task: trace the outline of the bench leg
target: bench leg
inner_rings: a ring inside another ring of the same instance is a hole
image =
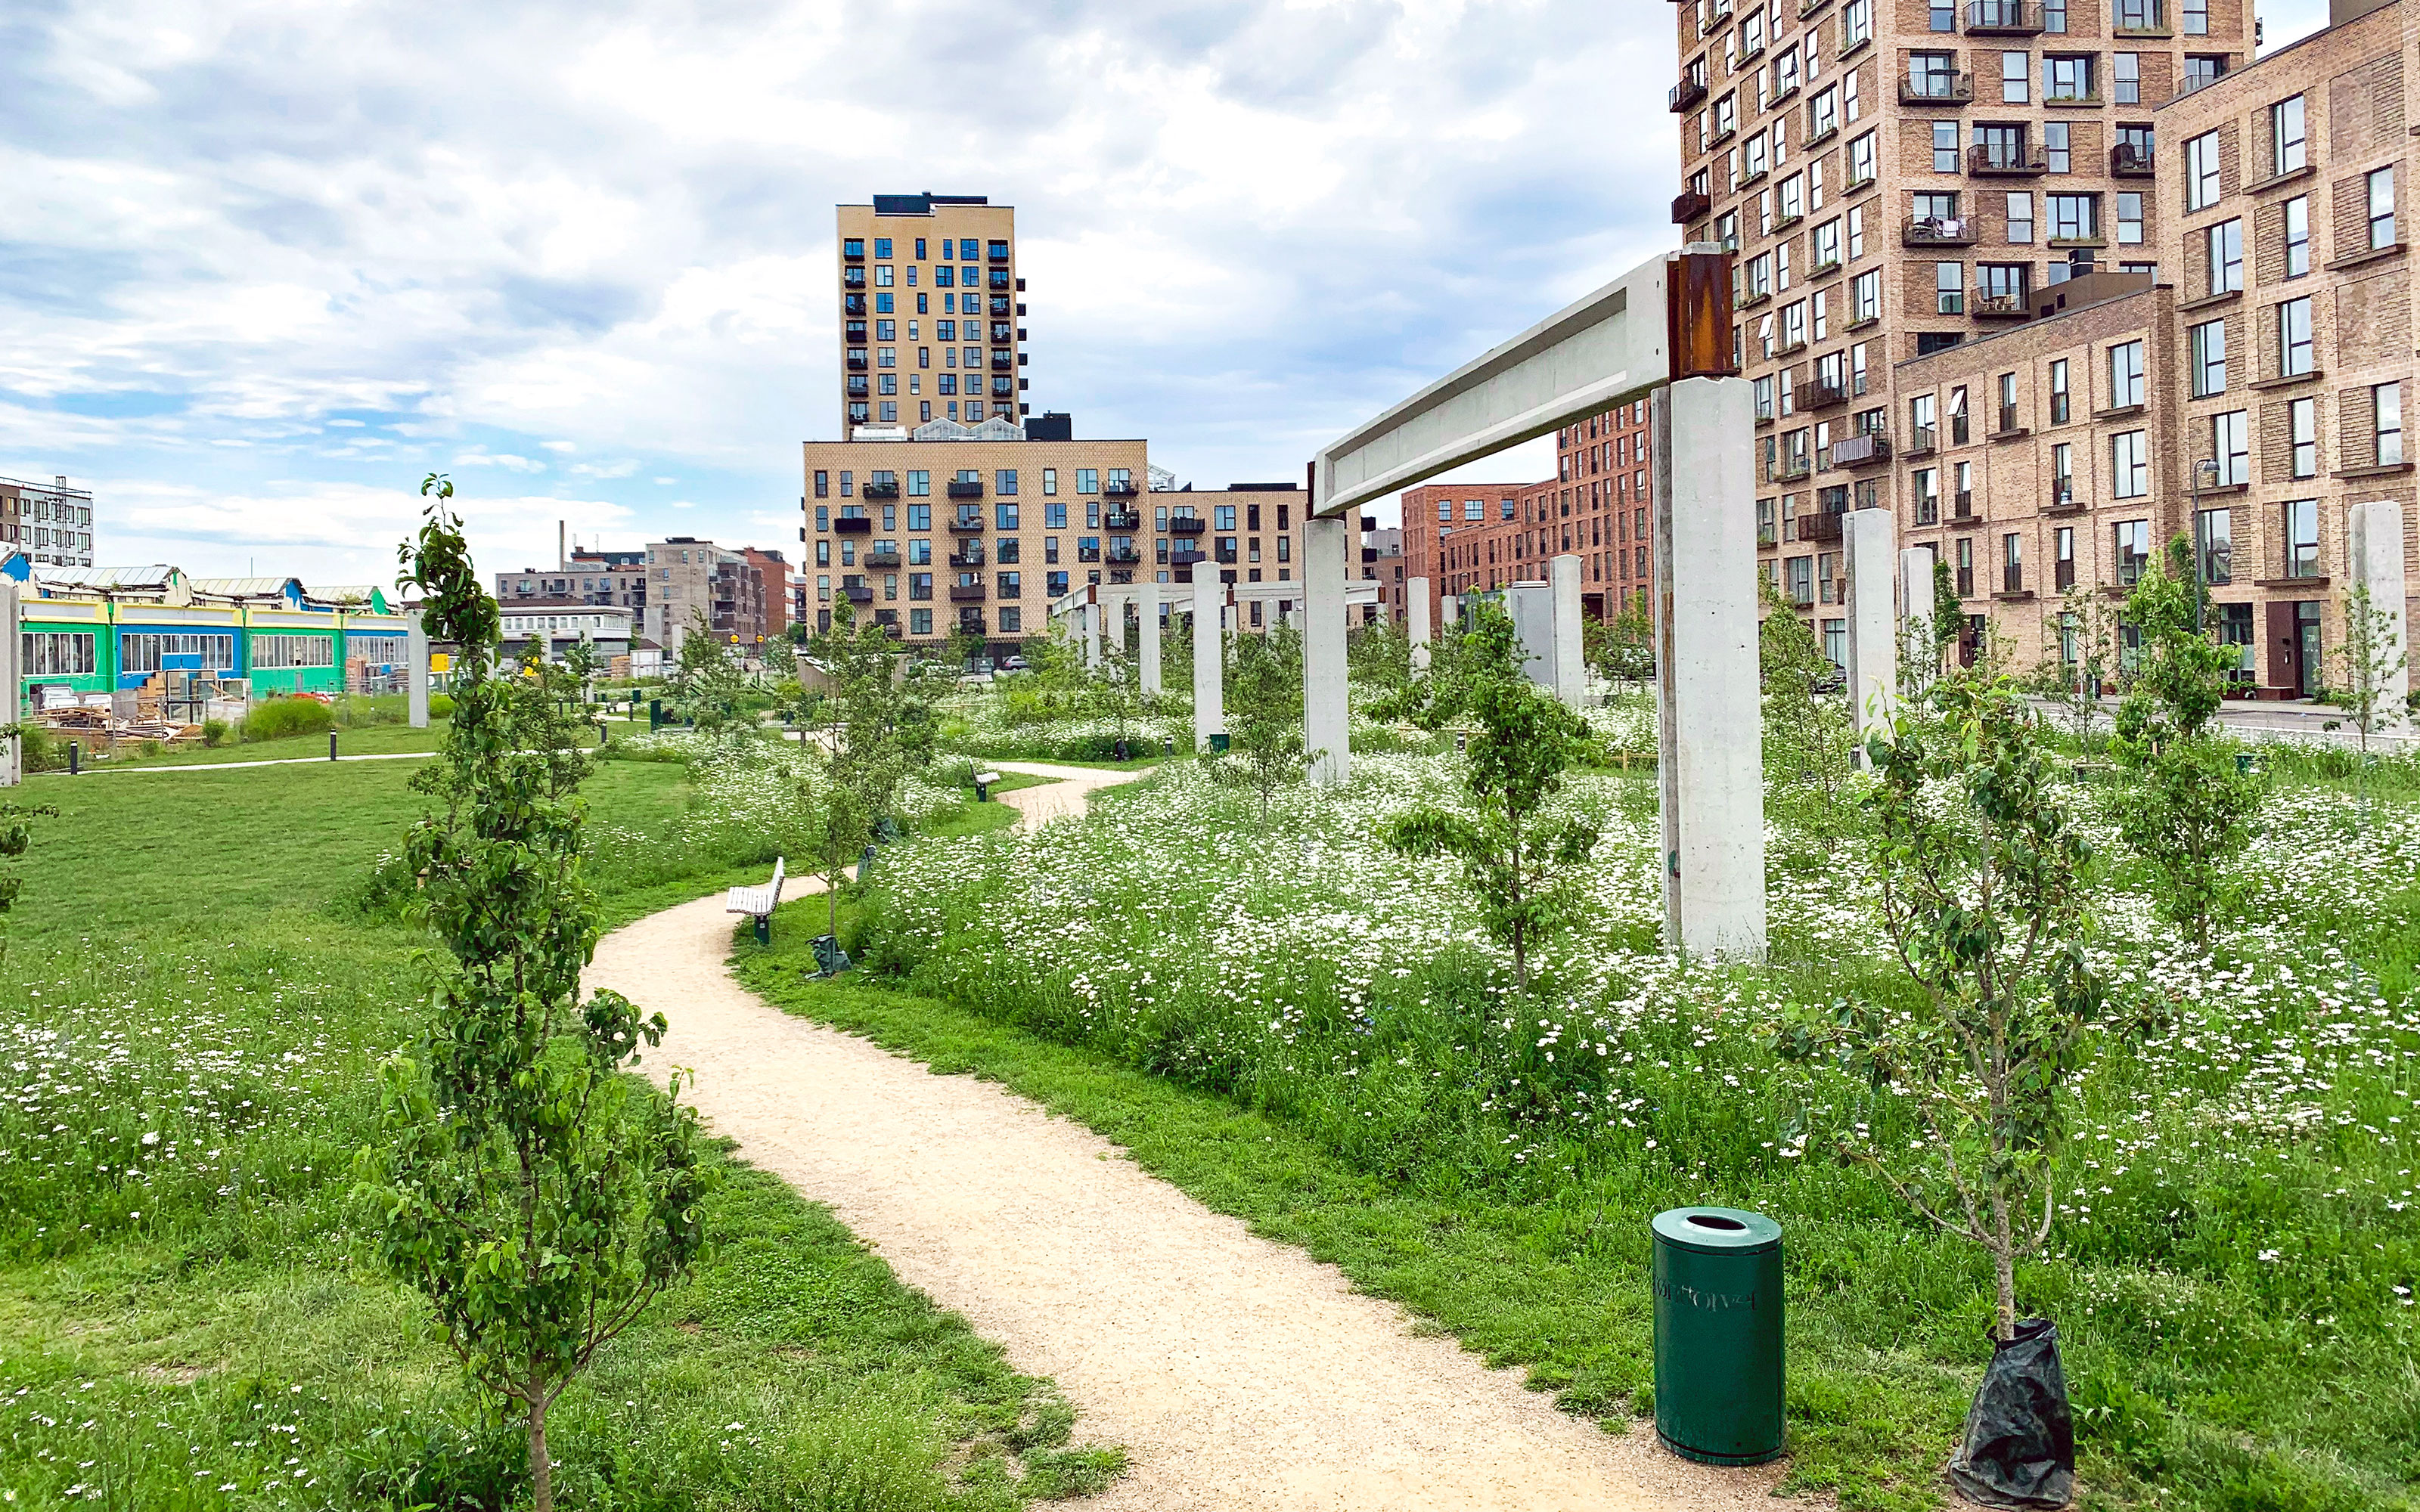
[[[754,931],[757,943],[761,946],[769,946],[769,915],[757,915],[754,920]]]

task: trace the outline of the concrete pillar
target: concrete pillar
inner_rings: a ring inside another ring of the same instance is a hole
[[[15,727],[23,717],[23,668],[21,664],[23,642],[21,630],[21,588],[16,582],[0,577],[0,696],[5,696],[6,703],[0,705],[0,727]],[[0,737],[0,788],[18,786],[22,779],[22,738],[12,733]]]
[[[1139,624],[1139,642],[1138,660],[1140,691],[1146,697],[1155,697],[1161,692],[1160,585],[1155,580],[1137,584],[1135,593]]]
[[[1461,613],[1460,595],[1444,594],[1441,597],[1441,612],[1437,634],[1444,636],[1459,636],[1461,632]]]
[[[422,612],[414,611],[406,616],[406,660],[408,722],[410,727],[426,729],[429,726],[430,653]]]
[[[1082,610],[1084,667],[1088,670],[1097,669],[1103,660],[1103,611],[1095,590],[1089,597]]]
[[[1587,689],[1582,602],[1582,561],[1576,554],[1554,556],[1549,564],[1549,580],[1551,589],[1553,687],[1557,697],[1568,707],[1576,710],[1583,705]]]
[[[1848,566],[1849,602],[1847,687],[1860,744],[1871,733],[1888,724],[1897,694],[1898,623],[1894,578],[1896,548],[1895,522],[1890,509],[1853,509],[1843,517],[1844,549]]]
[[[1933,642],[1931,626],[1935,554],[1931,548],[1911,547],[1900,550],[1899,627],[1911,659],[1910,671],[1914,687],[1929,684],[1937,668],[1927,656]]]
[[[1405,589],[1406,625],[1411,671],[1416,675],[1426,673],[1431,664],[1432,608],[1429,579],[1424,578],[1407,579]]]
[[[1766,949],[1766,923],[1753,457],[1754,420],[1750,384],[1739,378],[1686,378],[1654,392],[1653,458],[1657,486],[1655,586],[1659,595],[1659,739],[1667,944],[1681,954],[1756,959]]]
[[[1225,628],[1224,586],[1202,580],[1216,576],[1207,566],[1197,566],[1193,596],[1193,633],[1194,727],[1197,753],[1208,750],[1211,735],[1224,733],[1223,680]]]
[[[2348,517],[2349,575],[2354,584],[2367,586],[2372,612],[2385,613],[2389,643],[2377,647],[2375,658],[2390,662],[2401,659],[2406,663],[2390,674],[2381,692],[2381,705],[2399,720],[2410,690],[2405,532],[2402,511],[2397,501],[2381,500],[2351,505]]]
[[[1311,518],[1306,522],[1306,557],[1301,611],[1305,680],[1305,750],[1311,755],[1311,779],[1320,786],[1342,785],[1350,770],[1345,595],[1347,553],[1352,521],[1337,517]]]

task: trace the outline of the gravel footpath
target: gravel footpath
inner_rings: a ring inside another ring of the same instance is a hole
[[[1342,1272],[1252,1233],[1137,1167],[1105,1139],[985,1081],[940,1075],[855,1038],[775,1011],[735,984],[725,969],[735,922],[715,896],[657,914],[605,938],[588,978],[668,1014],[672,1030],[654,1063],[696,1071],[695,1101],[715,1131],[737,1139],[745,1157],[830,1209],[903,1278],[1001,1345],[1019,1370],[1054,1379],[1078,1410],[1078,1440],[1125,1446],[1131,1473],[1090,1505],[1103,1512],[1223,1512],[1242,1508],[1449,1512],[1767,1507],[1778,1470],[1716,1471],[1670,1457],[1645,1428],[1610,1436],[1442,1336],[1420,1336],[1396,1304],[1355,1293]],[[1033,821],[1079,808],[1088,792],[1140,774],[1019,763],[995,764],[1062,780],[1001,795]]]

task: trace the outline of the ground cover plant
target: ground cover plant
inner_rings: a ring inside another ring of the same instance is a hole
[[[1404,1299],[1579,1410],[1626,1426],[1651,1400],[1644,1218],[1665,1206],[1715,1201],[1771,1212],[1790,1234],[1792,1486],[1835,1489],[1851,1507],[1930,1507],[1999,1315],[1993,1261],[1979,1247],[1940,1235],[1873,1171],[1831,1158],[1844,1143],[1903,1148],[1923,1132],[1909,1097],[1833,1065],[1784,1066],[1774,1040],[1791,1010],[1853,1001],[1914,1009],[1917,988],[1891,952],[1874,874],[1851,841],[1828,869],[1775,865],[1772,960],[1761,969],[1679,962],[1662,955],[1652,772],[1575,771],[1544,813],[1598,825],[1575,927],[1530,962],[1537,983],[1523,1003],[1509,956],[1459,888],[1456,862],[1392,855],[1380,836],[1411,810],[1466,806],[1452,756],[1365,756],[1343,791],[1231,792],[1187,763],[1097,799],[1090,818],[936,844],[898,856],[842,925],[867,975],[846,988],[805,982],[781,957],[742,952],[748,979],[799,1010],[876,1028],[891,1042],[1027,1086],[1094,1120],[1200,1196],[1343,1263],[1364,1285]],[[2420,1461],[2414,1324],[2413,976],[2420,948],[2420,783],[2370,771],[2371,817],[2357,828],[2352,763],[2278,756],[2220,896],[2229,908],[2204,949],[2158,907],[2158,875],[2119,841],[2120,786],[2073,784],[2074,826],[2092,850],[2095,931],[2082,955],[2113,1011],[2080,1044],[2061,1141],[2043,1159],[2051,1225],[2043,1253],[2011,1267],[2014,1307],[2058,1320],[2079,1414],[2086,1504],[2350,1509],[2411,1504]],[[1777,857],[1811,848],[1803,834],[1768,844]]]
[[[0,985],[0,1489],[12,1507],[451,1509],[526,1504],[525,1443],[473,1398],[417,1297],[381,1275],[351,1198],[353,1152],[374,1137],[377,1062],[417,1033],[424,934],[397,918],[380,861],[420,809],[406,761],[35,780],[26,796],[60,811],[38,823]],[[846,1230],[770,1178],[711,1152],[722,1179],[703,1210],[707,1253],[692,1283],[649,1308],[551,1410],[557,1504],[586,1508],[1002,1508],[1102,1483],[1115,1457],[1064,1446],[1072,1412],[1041,1382],[1018,1376],[962,1324],[905,1289]],[[609,925],[763,872],[780,839],[757,800],[783,788],[771,764],[710,772],[679,763],[613,762],[582,782],[597,853],[590,879]],[[935,803],[936,828],[973,812]]]

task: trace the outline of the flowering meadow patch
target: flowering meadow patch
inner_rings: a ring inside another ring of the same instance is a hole
[[[1266,820],[1185,764],[1039,830],[945,841],[904,854],[869,896],[852,948],[908,988],[1289,1119],[1361,1169],[1416,1188],[1564,1214],[1575,1257],[1641,1255],[1634,1228],[1659,1206],[1713,1201],[1766,1210],[1788,1227],[1800,1361],[1852,1381],[1938,1369],[1970,1381],[1991,1306],[1981,1254],[1937,1237],[1871,1174],[1834,1158],[1842,1143],[1903,1148],[1922,1134],[1892,1087],[1781,1064],[1767,1048],[1785,1004],[1914,1000],[1877,920],[1875,883],[1855,838],[1824,847],[1776,826],[1769,837],[1772,958],[1757,967],[1679,961],[1663,952],[1652,775],[1580,774],[1558,800],[1599,818],[1585,921],[1544,950],[1538,994],[1515,995],[1509,959],[1481,932],[1452,863],[1404,860],[1377,841],[1384,821],[1419,803],[1456,803],[1449,756],[1360,758],[1345,790],[1288,789]],[[2238,877],[2242,914],[2208,954],[2182,948],[2114,842],[2116,789],[2077,787],[2080,818],[2103,857],[2093,958],[2113,986],[2058,1172],[2052,1256],[2020,1272],[2022,1303],[2060,1321],[2103,1483],[2164,1488],[2185,1504],[2235,1505],[2209,1489],[2242,1480],[2319,1506],[2384,1505],[2399,1495],[2420,1390],[2409,1374],[2420,1260],[2411,1057],[2420,1040],[2411,979],[2420,953],[2420,806],[2371,803],[2366,818],[2337,788],[2285,784],[2270,792]],[[1642,1341],[1631,1336],[1579,1396],[1616,1400],[1645,1386]],[[2288,1369],[2308,1393],[2271,1390]]]

